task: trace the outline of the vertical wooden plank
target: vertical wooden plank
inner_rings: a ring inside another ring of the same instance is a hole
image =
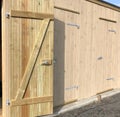
[[[119,24],[116,23],[109,23],[109,30],[108,28],[109,32],[110,34],[111,32],[109,39],[111,38],[111,51],[110,49],[111,57],[110,61],[111,63],[111,80],[109,81],[111,86],[112,87],[116,87],[117,73],[118,72],[117,65],[118,61],[117,57],[118,55],[118,51],[117,53],[118,49],[117,50],[118,46],[118,41],[117,36],[118,38],[117,34],[118,35],[117,25]]]
[[[102,90],[108,90],[108,89],[112,88],[112,84],[113,80],[110,78],[114,78],[112,76],[113,71],[111,71],[112,68],[111,67],[113,63],[112,64],[113,60],[111,59],[112,55],[112,48],[113,46],[111,45],[114,45],[112,42],[113,33],[111,32],[112,28],[111,30],[113,23],[112,22],[104,21],[103,22],[106,26],[106,28],[104,29],[106,33],[104,34],[106,34],[105,39],[105,45],[106,43],[105,48],[105,58],[106,58],[105,62],[104,66],[105,64],[104,69],[105,67],[105,73],[104,71],[105,75],[103,80],[104,84],[104,89]],[[109,15],[111,15],[108,10],[108,9],[105,8],[104,12],[105,12],[106,17],[112,17]]]
[[[83,1],[80,3],[82,4],[81,9],[81,17],[80,18],[81,22],[81,26],[80,30],[81,28],[80,33],[81,31],[80,40],[80,47],[79,45],[80,49],[79,47],[80,53],[80,69],[79,67],[80,71],[80,77],[79,75],[80,79],[79,81],[80,83],[80,90],[81,88],[80,95],[79,95],[82,99],[85,95],[86,90],[86,86],[85,83],[83,79],[86,79],[86,75],[85,77],[86,73],[85,74],[86,70],[85,72],[86,68],[85,70],[86,63],[84,54],[86,53],[86,49],[87,43],[86,44],[87,40],[86,36],[87,34],[85,26],[86,28],[87,26],[87,22],[86,24],[87,20],[87,8],[89,7],[85,8],[86,7],[86,3],[87,2]]]
[[[100,75],[98,71],[99,67],[98,66],[98,62],[97,64],[98,60],[97,62],[98,54],[99,53],[100,55],[100,46],[98,42],[100,41],[99,36],[98,38],[99,31],[98,30],[99,26],[97,25],[98,21],[99,9],[97,12],[96,9],[97,8],[96,4],[92,4],[93,8],[93,12],[92,10],[93,14],[92,25],[92,43],[91,48],[92,46],[91,55],[92,59],[91,60],[91,70],[92,68],[91,72],[92,86],[91,88],[92,92],[91,90],[92,95],[95,95],[96,91],[97,93],[97,89],[98,85],[96,88],[96,85],[99,79],[98,74]]]
[[[80,41],[78,46],[79,46],[79,73],[80,71],[79,78],[79,87],[80,85],[79,90],[79,99],[82,99],[87,97],[89,97],[87,96],[91,94],[92,87],[93,85],[91,83],[91,70],[94,68],[91,68],[91,62],[90,64],[91,59],[92,43],[92,24],[93,12],[93,8],[92,4],[85,1],[81,1],[81,17],[79,17],[80,19],[80,29],[79,31],[80,35],[79,39]],[[89,90],[88,88],[89,86]]]
[[[120,50],[119,52],[120,46],[120,41],[119,36],[120,38],[120,32],[119,28],[120,24],[119,19],[120,19],[120,15],[118,15],[120,13],[117,13],[117,20],[118,18],[117,27],[116,25],[117,29],[117,47],[118,45],[117,52],[118,54],[117,59],[118,63],[117,61],[118,68],[117,66],[118,70],[118,71],[116,83],[118,85],[116,85],[118,89],[120,86],[119,87],[120,82],[120,78],[119,80],[120,72],[119,73],[120,65]]]
[[[10,81],[9,77],[10,75],[9,68],[10,68],[8,58],[10,58],[9,53],[9,45],[8,47],[9,43],[9,40],[6,40],[9,38],[10,34],[9,29],[10,31],[10,27],[9,23],[10,25],[10,20],[5,17],[5,14],[8,10],[9,12],[10,6],[10,2],[9,4],[7,0],[5,1],[1,1],[3,2],[2,11],[2,74],[3,82],[2,80],[3,84],[3,116],[5,117],[9,117],[10,113],[10,109],[9,106],[6,105],[6,100],[10,99],[10,88],[9,90],[10,84],[9,85]]]
[[[101,34],[104,34],[102,35],[101,36],[101,37],[103,41],[104,46],[103,47],[103,56],[105,60],[103,62],[103,73],[102,84],[101,82],[102,86],[101,90],[107,90],[105,89],[106,85],[106,78],[105,80],[106,76],[106,59],[107,61],[106,54],[106,45],[107,31],[107,22],[105,21],[100,20]],[[105,17],[105,7],[104,10],[101,6],[101,12],[100,17],[103,13],[103,16],[101,17]]]
[[[31,21],[30,25],[31,23],[32,25],[31,26],[31,30],[32,34],[29,41],[30,46],[30,50],[31,52],[33,48],[33,44],[31,43],[34,43],[34,39],[36,41],[34,38],[35,36],[36,38],[35,33],[33,33],[35,29],[36,23],[37,22]],[[34,89],[34,85],[36,85],[37,88],[37,82],[36,84],[37,81],[32,78],[30,82],[30,84],[28,88],[30,93],[30,97],[32,97],[37,96],[35,91],[30,92],[30,90]],[[35,112],[36,114],[37,109],[37,107],[35,111],[34,109],[35,108],[33,103],[33,105],[32,105],[30,105],[29,109],[30,109],[29,113],[30,117],[34,116]],[[28,6],[31,11],[34,11],[35,9],[35,5],[36,1],[29,1],[28,5],[29,4]],[[36,79],[35,74],[37,73],[33,73],[32,76],[33,77]],[[36,7],[37,9],[37,6]],[[37,30],[36,31],[37,33]],[[36,69],[35,70],[36,72]]]
[[[113,30],[110,28],[112,28],[111,24],[112,26],[112,23],[107,22],[106,37],[106,60],[107,58],[106,63],[106,67],[105,65],[106,69],[106,79],[105,79],[107,84],[105,88],[106,91],[108,88],[111,88],[112,82],[112,80],[107,80],[107,79],[113,78],[112,75],[113,71],[110,70],[112,70],[112,66],[113,62],[112,57],[113,52],[112,49],[113,51],[113,46],[112,39],[113,35],[111,31],[108,30]]]
[[[113,77],[114,79],[113,80],[112,87],[117,88],[117,84],[119,81],[119,76],[118,78],[119,74],[119,68],[118,70],[119,64],[118,66],[119,62],[118,58],[119,54],[119,28],[118,30],[119,24],[118,18],[119,14],[118,16],[119,13],[115,11],[114,10],[113,15],[114,19],[116,19],[117,23],[113,24],[113,31],[116,31],[114,32],[113,32],[113,36],[114,50],[114,54],[116,55],[112,55],[112,57],[114,61],[114,65],[112,66],[112,70],[110,71],[113,71]]]
[[[105,78],[104,77],[104,73],[105,69],[104,68],[104,64],[106,59],[105,58],[104,51],[105,53],[105,38],[104,38],[106,34],[106,25],[103,23],[106,23],[102,21],[98,18],[101,17],[102,13],[104,16],[104,11],[102,7],[100,5],[99,7],[99,14],[97,11],[96,14],[98,14],[97,20],[99,21],[94,25],[97,25],[96,32],[96,36],[95,34],[96,40],[96,44],[95,46],[96,50],[95,55],[96,53],[95,57],[96,55],[96,60],[95,65],[96,63],[95,79],[94,78],[95,82],[96,91],[95,93],[103,91],[103,86]]]
[[[78,15],[76,14],[71,13],[64,11],[65,13],[65,17],[66,15],[65,20],[65,98],[64,98],[66,103],[67,102],[68,102],[72,100],[76,99],[77,85],[76,79],[77,81],[77,76],[74,71],[76,71],[76,67],[75,60],[76,62],[76,57],[77,53],[76,55],[75,53],[77,49],[76,48],[76,43],[78,36],[77,38],[77,33],[79,29],[80,28],[78,28],[74,26],[68,25],[71,24],[80,26],[79,25],[78,21],[77,23],[78,17]]]

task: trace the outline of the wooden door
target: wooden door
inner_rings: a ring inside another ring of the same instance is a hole
[[[118,51],[117,42],[118,44],[117,35],[118,35],[117,28],[117,21],[107,19],[103,18],[99,18],[98,24],[96,30],[94,32],[94,41],[93,39],[94,45],[93,47],[94,49],[93,53],[94,57],[94,61],[96,57],[97,59],[94,63],[95,82],[96,84],[95,86],[97,87],[96,90],[97,93],[100,92],[111,90],[115,87],[116,83],[118,68],[117,62],[118,57],[116,56],[118,56],[117,49]]]
[[[54,49],[55,47],[54,55],[56,62],[54,66],[54,87],[55,85],[54,94],[54,106],[57,106],[66,104],[71,103],[76,101],[78,97],[78,92],[79,88],[78,83],[78,72],[79,74],[78,67],[78,56],[77,52],[79,52],[78,47],[79,47],[78,40],[79,42],[78,38],[80,27],[78,20],[79,16],[80,16],[79,11],[80,10],[69,10],[75,8],[76,8],[77,5],[76,3],[69,8],[65,7],[67,6],[66,2],[69,3],[71,3],[67,1],[62,1],[59,5],[56,1],[55,13],[54,11],[55,17],[55,33],[54,31],[55,37],[55,44]],[[62,3],[66,3],[62,6],[61,5]],[[79,0],[78,2],[76,1],[78,4]]]
[[[53,0],[4,0],[3,3],[3,33],[2,44],[3,56],[3,91],[4,89],[3,96],[3,117],[33,117],[43,115],[51,114],[53,109],[53,61],[53,5]]]

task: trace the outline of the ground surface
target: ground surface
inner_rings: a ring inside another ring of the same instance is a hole
[[[82,107],[82,108],[71,111],[57,116],[55,117],[120,117],[120,94],[118,94],[114,96],[109,98],[105,99],[98,103],[98,102],[94,104],[92,104],[88,106]]]

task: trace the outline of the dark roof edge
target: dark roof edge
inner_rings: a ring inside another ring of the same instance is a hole
[[[112,4],[105,1],[99,0],[85,0],[99,5],[100,5],[111,9],[116,11],[120,12],[120,7],[117,6]]]

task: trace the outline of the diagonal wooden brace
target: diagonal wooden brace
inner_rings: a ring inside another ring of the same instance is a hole
[[[29,60],[24,74],[22,80],[20,87],[18,90],[15,100],[18,100],[23,98],[28,84],[33,70],[36,63],[37,57],[38,59],[38,55],[39,53],[43,42],[48,28],[49,27],[50,19],[46,19],[42,21],[42,24],[40,28],[40,33],[39,31],[38,36],[37,38],[34,46]]]

